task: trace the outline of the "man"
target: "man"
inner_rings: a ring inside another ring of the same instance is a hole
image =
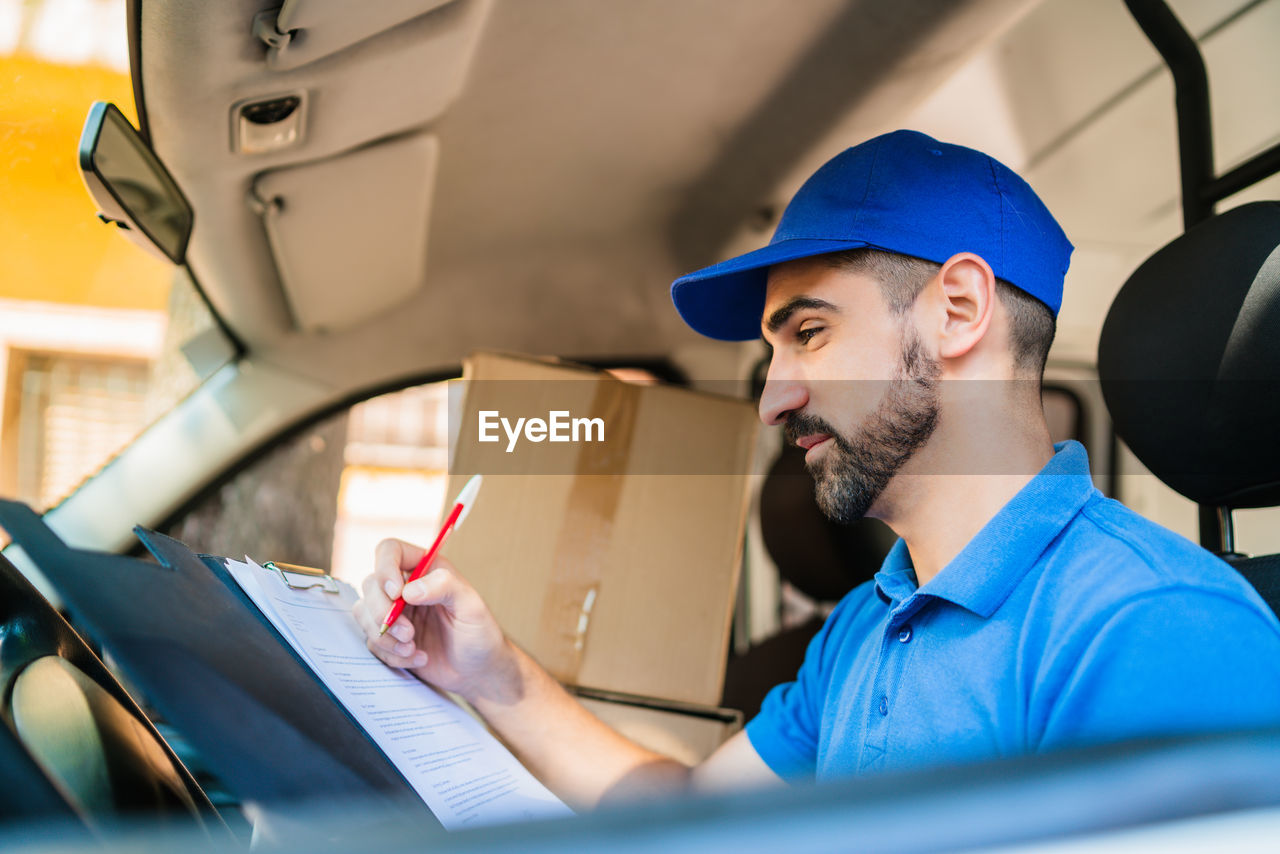
[[[764,336],[773,353],[759,414],[804,449],[823,511],[842,522],[878,516],[901,536],[876,578],[846,596],[813,641],[797,679],[772,691],[758,716],[700,766],[691,769],[634,745],[593,718],[523,652],[509,643],[475,591],[444,561],[418,582],[401,583],[422,550],[398,541],[383,542],[356,614],[379,658],[466,698],[541,779],[575,805],[591,805],[608,793],[684,785],[711,786],[842,775],[1034,752],[1106,740],[1280,723],[1280,624],[1240,576],[1215,557],[1097,493],[1080,444],[1051,445],[1038,393],[1072,246],[1031,188],[1006,167],[978,152],[900,130],[847,150],[817,171],[791,201],[769,246],[676,280],[672,295],[683,318],[702,334],[735,341]],[[384,638],[376,631],[393,598],[401,593],[410,607]]]

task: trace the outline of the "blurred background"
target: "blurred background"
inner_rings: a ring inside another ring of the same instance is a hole
[[[203,379],[182,350],[215,322],[183,271],[156,259],[101,224],[76,167],[77,142],[91,102],[112,101],[137,125],[128,58],[124,0],[0,0],[0,280],[0,379],[4,411],[0,424],[0,495],[17,498],[42,511],[52,508]],[[447,450],[445,385],[439,383],[376,398],[336,416],[276,453],[276,459],[235,481],[184,520],[178,532],[212,551],[220,545],[218,531],[236,531],[266,515],[292,560],[329,566],[348,576],[361,574],[375,543],[390,529],[406,537],[426,537],[443,501]],[[338,491],[339,503],[298,501],[308,483],[327,499]]]

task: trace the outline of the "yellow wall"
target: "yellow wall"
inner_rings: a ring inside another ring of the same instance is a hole
[[[129,75],[92,65],[64,66],[21,55],[0,56],[0,297],[113,308],[165,309],[172,267],[147,255],[96,218],[96,209],[81,179],[76,161],[79,136],[92,101],[111,100],[137,125]]]

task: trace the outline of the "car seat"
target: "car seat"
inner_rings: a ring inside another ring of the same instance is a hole
[[[1280,505],[1280,202],[1268,201],[1243,205],[1205,220],[1154,254],[1133,273],[1117,295],[1105,321],[1099,342],[1098,369],[1102,391],[1116,430],[1140,461],[1169,487],[1200,505],[1201,543],[1233,564],[1255,587],[1273,610],[1280,611],[1280,555],[1249,557],[1235,551],[1231,511]]]
[[[767,551],[777,567],[780,578],[820,605],[835,603],[856,586],[874,576],[896,539],[892,531],[880,521],[868,518],[847,526],[830,521],[820,510],[815,500],[813,479],[804,467],[804,450],[787,444],[771,467],[762,486],[760,498],[761,531]],[[766,693],[776,684],[795,679],[809,642],[824,622],[824,608],[801,624],[789,627],[749,648],[744,654],[732,656],[727,665],[722,705],[743,711],[747,718],[755,716]]]

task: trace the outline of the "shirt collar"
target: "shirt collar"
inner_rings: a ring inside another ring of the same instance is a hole
[[[898,540],[875,577],[877,595],[888,604],[899,603],[918,592],[955,603],[984,618],[992,615],[1094,492],[1086,449],[1076,441],[1055,444],[1055,455],[966,545],[928,584],[918,590],[914,568],[904,541]]]

